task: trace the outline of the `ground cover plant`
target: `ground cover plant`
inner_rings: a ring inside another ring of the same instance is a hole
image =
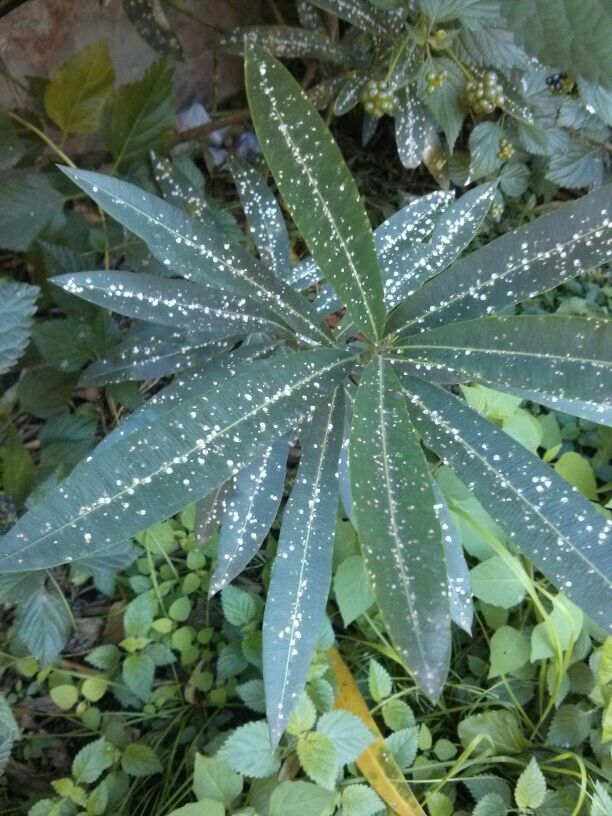
[[[610,732],[609,610],[610,384],[609,187],[540,204],[532,192],[496,212],[502,180],[492,179],[457,196],[437,189],[403,200],[377,180],[378,212],[357,190],[368,174],[368,153],[356,155],[356,181],[324,121],[292,75],[255,41],[247,46],[246,87],[252,119],[278,195],[264,179],[266,165],[230,158],[227,165],[249,226],[245,241],[239,211],[205,192],[203,172],[187,153],[163,156],[174,113],[155,78],[172,70],[163,62],[140,82],[112,94],[107,82],[87,128],[113,122],[110,173],[80,170],[42,122],[10,111],[3,122],[10,139],[4,198],[15,203],[34,184],[47,208],[33,227],[23,218],[7,233],[30,266],[3,283],[0,361],[11,385],[3,397],[1,592],[6,625],[0,646],[0,760],[6,767],[8,813],[102,813],[211,814],[432,814],[550,813],[598,816],[609,812]],[[52,148],[65,171],[27,169],[30,137]],[[67,120],[45,90],[46,112],[65,135],[81,125],[78,100]],[[34,767],[39,780],[29,800],[18,785]],[[105,106],[134,117],[127,128]],[[45,306],[32,325],[41,283]],[[81,57],[56,72],[64,82]],[[23,376],[14,380],[15,366],[25,351]],[[102,45],[93,47],[101,66],[108,58]]]

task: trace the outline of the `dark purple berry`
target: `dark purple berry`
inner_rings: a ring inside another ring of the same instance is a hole
[[[557,81],[554,86],[555,89],[558,90],[562,90],[563,88],[563,86],[561,82]]]

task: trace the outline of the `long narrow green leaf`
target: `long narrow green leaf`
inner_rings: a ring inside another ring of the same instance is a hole
[[[281,209],[272,191],[257,171],[247,163],[235,157],[230,160],[230,167],[248,222],[250,232],[261,259],[278,277],[287,280],[290,270],[289,243],[287,229]]]
[[[403,302],[390,317],[387,328],[390,333],[413,333],[449,322],[463,321],[490,314],[506,306],[514,304],[547,290],[605,261],[610,257],[612,238],[612,223],[610,219],[611,189],[608,185],[529,224],[503,236],[461,259],[427,283],[408,300]]]
[[[295,329],[299,334],[319,342],[330,343],[329,335],[304,298],[263,266],[256,258],[221,232],[207,213],[203,211],[197,221],[181,210],[129,183],[98,173],[62,168],[65,173],[98,204],[127,228],[146,242],[154,256],[172,271],[188,279],[246,296],[268,307]]]
[[[571,409],[573,413],[603,424],[612,424],[612,321],[578,317],[525,315],[481,318],[463,323],[454,323],[407,337],[397,349],[398,354],[413,367],[426,371],[432,366],[437,369],[436,378],[440,378],[440,371],[448,372],[447,382],[477,380],[512,391],[531,394],[529,398],[557,409],[563,400],[563,410]]]
[[[348,22],[354,26],[370,33],[387,37],[389,33],[398,31],[405,13],[401,11],[397,12],[388,12],[378,8],[367,0],[311,0],[312,4]]]
[[[609,545],[612,531],[612,522],[599,513],[576,489],[556,474],[554,470],[513,440],[509,435],[498,429],[460,400],[439,387],[402,374],[411,417],[426,443],[444,459],[502,527],[511,539],[540,570],[600,625],[612,627],[612,609],[609,602],[612,579],[612,551]]]
[[[319,349],[276,358],[267,365],[233,379],[219,388],[183,403],[82,465],[55,490],[42,499],[1,541],[0,568],[7,571],[45,568],[71,560],[125,538],[176,513],[187,504],[200,498],[238,472],[277,438],[287,432],[312,411],[319,400],[351,367],[354,359],[338,351]]]
[[[205,287],[188,281],[164,278],[156,275],[118,271],[106,271],[100,270],[53,277],[52,282],[72,294],[126,316],[209,335],[211,341],[229,337],[261,332],[283,336],[293,336],[287,326],[268,308],[248,298],[237,296],[209,286]]]
[[[227,53],[244,54],[245,48],[245,40],[253,41],[270,53],[280,58],[308,58],[349,66],[351,62],[351,53],[344,44],[334,41],[323,31],[310,31],[302,28],[282,25],[258,25],[234,28],[230,33],[218,38],[215,47]]]
[[[228,346],[229,340],[211,342],[208,335],[178,331],[143,323],[137,324],[126,331],[118,347],[110,357],[95,362],[84,371],[79,380],[79,385],[83,387],[104,385],[110,383],[152,378],[168,375],[203,364]]]
[[[378,605],[397,650],[430,698],[437,700],[447,674],[450,651],[449,609],[442,532],[434,507],[436,500],[426,460],[408,415],[399,380],[389,364],[379,357],[369,363],[363,374],[355,402],[350,441],[350,466],[352,498],[362,549]]]
[[[343,388],[338,388],[317,409],[313,418],[294,487],[284,513],[277,555],[274,563],[263,622],[263,658],[267,713],[272,744],[278,744],[287,721],[305,685],[318,633],[322,623],[331,580],[333,546],[338,502],[338,466],[343,430]]]
[[[282,497],[287,464],[288,442],[287,437],[282,437],[264,451],[262,457],[249,465],[237,475],[235,490],[227,500],[217,548],[218,561],[209,586],[209,595],[222,589],[241,573],[258,551],[276,516]]]
[[[381,337],[385,316],[382,279],[378,267],[372,232],[355,183],[329,130],[296,81],[283,65],[253,44],[246,53],[246,82],[250,109],[264,155],[292,216],[324,276],[333,286],[362,332],[372,339]]]

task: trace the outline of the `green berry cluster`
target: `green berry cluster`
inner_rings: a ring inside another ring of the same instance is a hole
[[[467,83],[467,97],[470,107],[477,113],[492,113],[496,107],[502,107],[505,101],[503,92],[503,88],[499,82],[498,75],[492,71],[488,71],[479,80],[472,80]]]
[[[432,94],[435,90],[443,85],[448,75],[448,71],[444,70],[438,72],[434,70],[429,70],[425,76],[426,82],[427,82],[426,89],[428,94]]]
[[[392,115],[397,105],[397,98],[393,92],[387,85],[384,80],[378,80],[370,79],[366,84],[361,96],[361,100],[365,110],[369,115],[375,118],[379,118],[386,114]]]
[[[500,160],[505,161],[509,160],[515,153],[515,148],[505,137],[500,140],[499,148],[497,154],[497,156]]]

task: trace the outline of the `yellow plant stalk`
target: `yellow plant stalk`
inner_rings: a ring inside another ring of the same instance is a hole
[[[356,761],[357,766],[368,782],[396,816],[425,816],[425,813],[412,791],[395,760],[387,748],[383,738],[356,684],[351,672],[337,649],[333,648],[328,651],[337,683],[336,708],[343,709],[359,716],[376,737],[376,741],[366,748]]]

